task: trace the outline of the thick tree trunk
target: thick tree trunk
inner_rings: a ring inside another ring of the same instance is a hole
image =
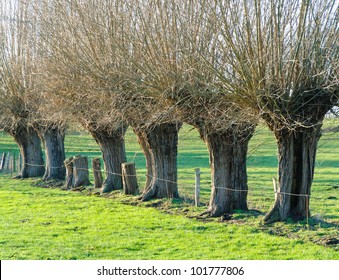
[[[199,130],[207,145],[209,151],[212,183],[212,190],[210,199],[209,208],[206,213],[212,216],[218,217],[226,213],[229,213],[236,209],[243,210],[247,210],[247,198],[248,188],[247,181],[246,160],[248,145],[248,143],[253,134],[255,126],[249,125],[243,125],[241,126],[233,127],[222,132],[218,133],[207,133],[200,129]]]
[[[64,143],[65,133],[65,129],[62,127],[53,127],[38,129],[40,135],[43,139],[44,144],[45,148],[46,168],[44,176],[43,175],[43,180],[50,180],[54,179],[59,180],[65,180],[66,170],[64,165],[65,155]]]
[[[106,176],[106,178],[103,183],[102,189],[102,193],[110,192],[114,190],[118,190],[123,188],[122,179],[122,175],[121,164],[127,161],[126,158],[124,136],[127,129],[127,125],[123,124],[120,128],[118,128],[113,131],[108,131],[101,129],[90,131],[93,137],[99,145],[101,150],[103,159]]]
[[[41,148],[41,142],[36,132],[32,127],[24,125],[19,125],[14,129],[6,131],[13,136],[20,149],[20,151],[22,158],[22,168],[19,175],[16,177],[20,178],[40,177],[44,175],[45,170],[42,151]]]
[[[167,123],[165,124],[155,125],[150,128],[142,129],[143,128],[134,129],[137,135],[142,149],[143,149],[146,158],[147,170],[147,175],[148,179],[145,188],[141,197],[145,201],[154,198],[179,198],[177,182],[177,155],[178,133],[181,125],[176,123]]]
[[[279,180],[275,203],[272,209],[265,217],[264,222],[269,223],[280,221],[285,221],[287,218],[300,219],[306,218],[309,214],[309,197],[311,193],[311,186],[314,174],[314,169],[317,145],[321,134],[320,133],[321,125],[317,125],[316,127],[308,129],[304,129],[289,131],[280,130],[275,132],[278,145],[279,161],[278,172]]]

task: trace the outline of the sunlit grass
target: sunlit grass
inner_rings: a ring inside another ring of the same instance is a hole
[[[333,259],[338,258],[339,254],[335,250],[298,239],[291,239],[284,237],[278,237],[259,230],[255,226],[212,222],[204,223],[177,215],[169,215],[155,209],[121,204],[120,200],[88,196],[77,193],[64,191],[57,189],[46,189],[29,186],[30,180],[21,181],[1,178],[0,189],[0,209],[2,218],[0,222],[0,259],[7,259]]]
[[[178,173],[179,193],[185,199],[168,205],[167,208],[157,209],[126,205],[123,196],[107,199],[54,189],[44,189],[30,186],[31,180],[12,180],[4,173],[0,178],[0,211],[1,215],[0,230],[0,259],[7,259],[338,259],[338,245],[329,247],[326,242],[338,239],[339,208],[338,199],[339,173],[339,143],[337,135],[330,131],[325,131],[319,143],[314,180],[310,204],[311,214],[308,221],[280,223],[268,226],[262,224],[262,216],[273,206],[274,198],[272,179],[277,173],[277,155],[275,139],[265,127],[259,126],[250,143],[248,157],[248,180],[249,188],[248,201],[250,212],[235,212],[231,222],[220,223],[217,218],[205,223],[187,218],[205,211],[206,206],[194,207],[191,201],[194,194],[194,168],[201,168],[201,201],[206,204],[209,199],[211,181],[207,148],[194,129],[184,125],[179,134]],[[75,133],[67,135],[65,144],[67,157],[79,154],[86,155],[90,158],[101,157],[100,149],[88,133]],[[126,135],[126,148],[128,160],[136,162],[139,183],[142,188],[146,178],[145,160],[134,134],[129,129]],[[11,137],[0,132],[0,152],[9,151],[18,153],[18,149]],[[335,121],[325,123],[325,128],[339,126]],[[90,171],[90,180],[94,179]],[[164,214],[170,211],[173,215]]]

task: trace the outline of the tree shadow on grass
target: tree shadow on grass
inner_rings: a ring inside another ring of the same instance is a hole
[[[300,220],[294,220],[290,219],[285,222],[279,222],[272,224],[267,225],[262,223],[259,227],[260,230],[268,234],[276,236],[280,236],[299,240],[302,242],[311,242],[316,244],[325,246],[330,247],[335,249],[339,249],[339,225],[335,223],[328,222],[322,219],[315,215],[307,220],[306,219]]]

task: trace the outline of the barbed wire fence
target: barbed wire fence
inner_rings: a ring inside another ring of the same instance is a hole
[[[192,181],[192,183],[186,184],[180,184],[180,177],[178,181],[173,181],[152,176],[148,174],[140,175],[142,174],[127,174],[117,173],[104,170],[105,169],[96,170],[89,168],[79,168],[78,166],[77,171],[86,171],[90,174],[93,172],[100,172],[107,175],[109,174],[119,176],[136,177],[140,186],[140,182],[145,182],[147,177],[167,183],[178,184],[179,191],[183,197],[195,204],[195,206],[207,206],[208,201],[205,197],[200,197],[200,191],[209,192],[211,188],[210,179],[208,180],[209,172],[205,172],[206,177],[202,180],[200,180],[201,170],[200,168],[192,169],[191,178],[185,178],[185,181]],[[256,186],[257,187],[251,186],[246,190],[238,190],[231,188],[214,186],[215,188],[222,189],[232,192],[246,192],[248,196],[248,202],[251,209],[258,210],[266,210],[269,201],[270,206],[278,196],[294,196],[305,197],[306,209],[309,209],[309,199],[316,200],[325,203],[329,198],[313,196],[310,194],[299,194],[283,192],[279,191],[276,186],[276,179],[273,177],[273,188],[266,185]],[[21,155],[9,152],[0,154],[0,172],[8,174],[12,177],[15,173],[20,171],[23,166]],[[56,169],[65,168],[65,166],[58,166],[54,167],[50,167],[48,168]],[[36,167],[46,166],[45,165],[25,164]],[[133,157],[134,160],[137,157]],[[308,222],[308,217],[307,218],[307,224]]]
[[[127,176],[132,176],[136,177],[141,190],[147,181],[147,177],[168,183],[177,184],[181,198],[186,198],[191,203],[198,199],[199,203],[194,204],[204,206],[208,204],[211,187],[210,169],[208,162],[208,155],[185,155],[179,151],[178,156],[178,163],[179,167],[178,174],[178,181],[176,182],[148,175],[144,167],[137,169],[136,175],[124,175]],[[315,203],[325,206],[335,203],[337,198],[333,196],[329,197],[321,197],[309,194],[298,194],[279,192],[272,184],[271,178],[276,174],[268,172],[266,182],[258,180],[254,173],[248,172],[249,180],[249,185],[248,190],[236,190],[231,187],[227,188],[214,186],[219,189],[223,188],[231,192],[247,192],[249,208],[263,212],[268,211],[277,196],[304,196],[307,204],[309,199]],[[22,170],[23,165],[21,156],[19,150],[11,151],[4,153],[0,153],[0,173],[6,174],[11,177]],[[140,151],[136,152],[131,152],[128,157],[131,162],[138,162],[137,166],[145,166],[144,162],[145,160],[143,153]],[[262,146],[269,144],[267,139],[262,139],[250,148],[247,158],[255,161],[255,151]],[[197,197],[197,189],[196,170],[198,167],[201,173],[198,184],[200,188],[201,196]],[[329,132],[320,147],[325,145],[332,140],[335,133]],[[79,169],[86,171],[90,174],[90,179],[93,179],[93,169],[88,167]],[[100,173],[120,176],[124,174],[113,173],[100,168]],[[190,164],[186,164],[186,160],[193,160],[196,165],[201,165],[195,168]],[[180,136],[183,138],[190,137],[190,129]],[[100,153],[96,149],[93,157],[88,156],[89,159],[97,158]],[[68,149],[65,154],[76,154],[72,149]],[[181,166],[185,161],[185,166],[184,171]],[[58,166],[53,168],[65,168],[65,166]],[[28,164],[34,166],[46,166],[40,165]],[[257,133],[264,132],[257,129]],[[91,160],[89,160],[89,165],[91,165]],[[309,205],[305,206],[308,210]],[[335,184],[331,187],[335,188]]]
[[[11,175],[11,176],[22,169],[23,165],[21,153],[20,152],[14,153],[16,152],[12,152],[8,151],[10,152],[5,152],[0,154],[0,172],[6,173]]]

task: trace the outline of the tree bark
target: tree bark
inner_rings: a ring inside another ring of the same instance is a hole
[[[221,132],[209,133],[205,132],[202,128],[198,128],[201,135],[207,145],[210,157],[210,161],[212,185],[211,197],[210,198],[209,207],[206,213],[215,217],[221,216],[226,213],[229,213],[236,209],[243,210],[248,210],[247,203],[247,196],[248,190],[246,164],[246,159],[248,147],[248,143],[253,134],[255,126],[253,125],[238,125]]]
[[[309,197],[311,193],[311,187],[313,179],[317,144],[321,135],[321,125],[316,126],[308,129],[301,129],[292,131],[280,130],[275,131],[275,135],[277,140],[279,157],[278,172],[279,177],[275,204],[263,220],[267,223],[279,221],[284,221],[289,218],[298,219],[306,218],[309,214]]]
[[[39,177],[43,176],[45,170],[42,151],[41,146],[41,142],[39,137],[35,130],[30,126],[22,124],[18,124],[14,129],[6,130],[14,138],[19,147],[22,158],[22,168],[17,178],[22,178]]]
[[[54,179],[59,180],[65,180],[66,170],[64,165],[65,155],[64,143],[65,133],[65,128],[57,126],[50,127],[46,127],[38,128],[38,131],[44,143],[45,149],[46,166],[45,173],[43,177],[45,181]]]
[[[103,159],[106,178],[103,183],[102,189],[102,193],[110,192],[114,190],[118,190],[123,188],[122,179],[122,175],[121,164],[127,161],[126,158],[124,136],[127,129],[127,125],[123,124],[117,129],[108,131],[103,129],[98,129],[90,131],[93,137],[99,145],[101,150]]]
[[[143,149],[146,159],[147,175],[148,179],[144,190],[141,199],[145,201],[154,198],[179,198],[177,182],[177,154],[178,134],[181,124],[173,123],[164,123],[166,124],[155,125],[150,128],[139,128],[135,129],[137,135],[142,149]]]

